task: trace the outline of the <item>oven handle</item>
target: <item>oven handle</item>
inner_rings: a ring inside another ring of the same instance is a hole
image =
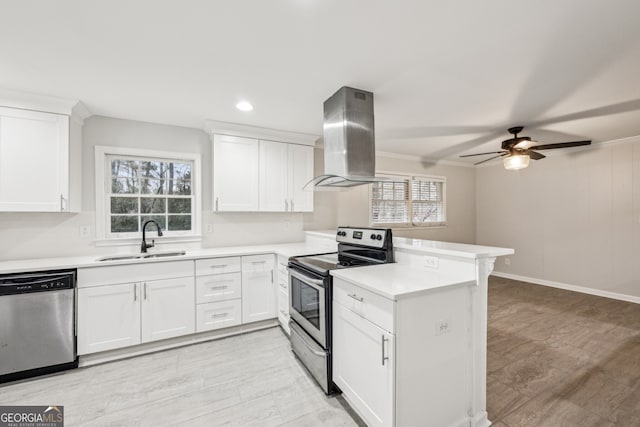
[[[323,280],[315,279],[301,273],[297,270],[290,267],[287,267],[287,269],[291,275],[308,284],[310,284],[314,287],[318,289],[324,289],[324,282]]]
[[[298,332],[295,326],[290,326],[290,330],[294,333],[295,333],[308,349],[310,351],[315,355],[317,356],[326,357],[326,353],[321,351],[316,350],[313,348],[311,346],[300,332]]]

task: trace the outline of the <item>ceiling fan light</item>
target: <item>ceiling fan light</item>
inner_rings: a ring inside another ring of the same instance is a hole
[[[522,169],[528,167],[530,160],[529,155],[516,154],[512,155],[503,158],[503,165],[506,170],[517,170]]]

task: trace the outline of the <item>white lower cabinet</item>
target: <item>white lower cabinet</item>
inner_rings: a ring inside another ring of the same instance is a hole
[[[142,342],[149,342],[189,334],[195,332],[195,314],[193,277],[177,278],[151,281],[142,283]]]
[[[143,343],[195,333],[195,288],[192,260],[160,263],[84,268],[78,269],[78,334],[77,338],[78,354],[82,355],[131,346]]]
[[[201,332],[229,327],[233,326],[240,325],[242,321],[242,306],[240,298],[235,300],[222,301],[202,304],[198,304],[196,308],[196,316],[197,332]]]
[[[121,284],[78,289],[78,354],[87,354],[135,345],[141,343],[140,326],[140,283],[134,283]]]
[[[463,426],[474,425],[468,415],[473,412],[468,384],[473,360],[470,350],[471,308],[471,289],[467,286],[451,286],[393,300],[335,276],[333,282],[333,380],[342,391],[345,398],[362,417],[368,426],[402,427],[409,426]]]
[[[339,303],[333,302],[333,380],[347,397],[349,402],[364,419],[368,426],[393,426],[394,413],[395,367],[395,336],[389,333]]]
[[[287,268],[288,260],[285,256],[277,256],[277,275],[278,281],[277,292],[278,310],[277,314],[280,325],[287,335],[290,335],[289,321],[290,317],[289,312],[289,276]]]
[[[274,278],[275,273],[274,270],[274,255],[264,255],[242,256],[242,323],[249,323],[263,320],[276,318],[276,296]]]

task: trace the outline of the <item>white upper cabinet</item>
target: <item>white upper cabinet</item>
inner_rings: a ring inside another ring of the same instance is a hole
[[[236,130],[241,136],[213,133],[213,211],[221,212],[313,212],[313,191],[306,191],[302,188],[313,178],[314,156],[313,137],[309,134],[302,138],[291,133],[282,132],[274,135],[261,133],[242,132],[238,127]],[[282,137],[285,141],[266,139],[271,137],[278,138]],[[288,135],[292,141],[285,142]]]
[[[313,147],[302,145],[260,140],[260,211],[291,212],[313,212],[313,191],[303,190],[304,185],[313,178]]]
[[[255,139],[224,135],[214,135],[213,152],[213,210],[218,212],[259,211],[259,141]]]
[[[260,196],[259,211],[272,211],[276,212],[289,211],[290,200],[288,192],[288,150],[289,144],[270,141],[260,141],[259,145],[260,147]]]
[[[289,173],[288,180],[288,190],[290,201],[290,210],[294,212],[313,212],[313,190],[303,190],[303,187],[313,178],[314,156],[314,151],[313,147],[294,144],[288,144],[288,169]]]
[[[70,210],[69,169],[69,156],[70,140],[69,117],[66,115],[0,107],[0,211],[64,212]]]

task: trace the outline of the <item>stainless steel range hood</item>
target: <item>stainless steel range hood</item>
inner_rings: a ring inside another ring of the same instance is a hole
[[[344,86],[324,102],[324,124],[323,128],[324,150],[324,168],[325,174],[315,178],[305,185],[305,190],[313,186],[317,190],[356,186],[383,180],[375,177],[375,157],[374,112],[373,93]]]

